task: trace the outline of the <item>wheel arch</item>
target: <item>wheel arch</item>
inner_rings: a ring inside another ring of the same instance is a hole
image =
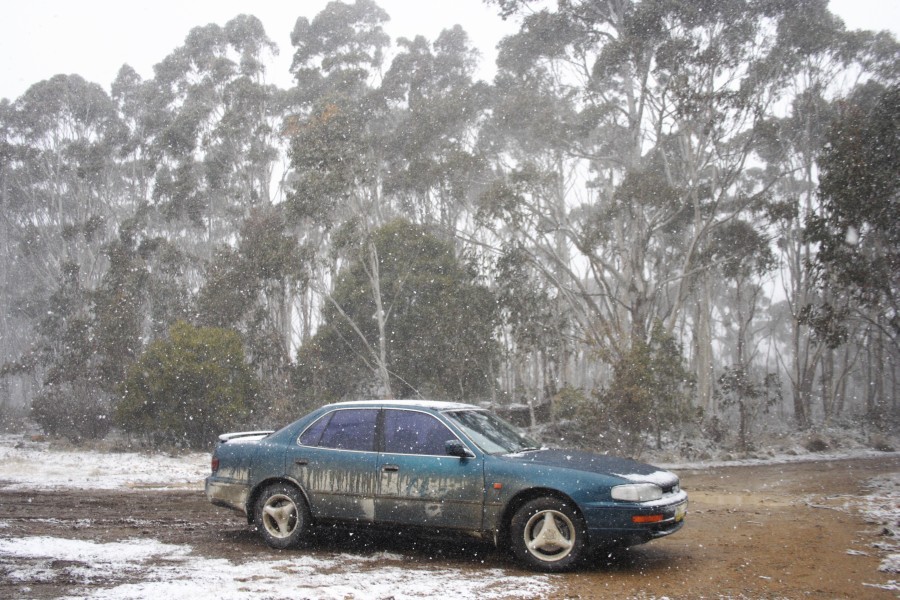
[[[521,507],[527,503],[538,498],[551,497],[570,504],[575,512],[579,515],[583,523],[585,522],[584,516],[578,504],[568,495],[558,490],[551,488],[538,487],[530,488],[520,491],[509,500],[503,510],[497,524],[496,540],[498,547],[503,543],[509,541],[510,525],[512,518]],[[586,527],[583,533],[588,542]]]
[[[299,482],[292,478],[284,476],[278,476],[265,479],[257,483],[251,491],[247,499],[246,508],[247,522],[252,525],[255,521],[255,507],[258,500],[263,491],[272,484],[282,484],[289,485],[297,489],[302,496],[308,507],[310,506],[309,497]]]

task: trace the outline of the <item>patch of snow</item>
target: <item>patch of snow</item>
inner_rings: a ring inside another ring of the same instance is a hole
[[[21,538],[0,539],[0,556],[6,557],[35,558],[44,558],[102,564],[109,563],[142,561],[158,556],[168,557],[186,555],[189,551],[175,545],[163,544],[153,540],[137,539],[111,543],[98,543],[90,541],[38,536]]]
[[[900,553],[892,553],[887,556],[882,562],[879,568],[880,571],[890,573],[900,573]]]
[[[665,487],[674,483],[677,479],[676,475],[668,471],[659,470],[653,473],[645,475],[637,474],[623,474],[613,473],[613,475],[631,481],[641,483],[652,483],[661,487]]]
[[[900,473],[893,473],[868,481],[867,486],[871,493],[860,499],[860,510],[865,515],[867,522],[877,527],[880,540],[872,545],[883,557],[879,570],[888,573],[900,574]]]
[[[671,470],[701,470],[713,468],[748,466],[756,466],[816,462],[829,462],[841,460],[872,458],[900,457],[900,452],[885,452],[867,449],[856,449],[835,453],[777,454],[761,458],[745,458],[729,460],[681,461],[653,461],[653,464],[661,468]]]
[[[179,456],[172,456],[156,453],[102,453],[86,451],[59,450],[51,448],[49,443],[22,442],[21,436],[0,435],[0,487],[8,489],[32,489],[36,490],[60,488],[91,489],[152,488],[156,487],[190,489],[201,489],[203,480],[209,473],[209,453],[192,453]]]
[[[681,503],[688,499],[688,494],[683,490],[682,490],[674,494],[664,495],[660,500],[649,501],[641,503],[641,506],[647,508],[652,508],[662,506],[669,506]]]
[[[43,537],[0,540],[0,565],[10,556],[21,560],[8,571],[12,580],[23,584],[60,579],[86,585],[71,598],[92,598],[98,600],[118,600],[159,597],[175,600],[252,599],[262,597],[309,597],[340,600],[347,598],[393,598],[397,600],[421,599],[546,597],[552,588],[549,576],[510,576],[500,569],[490,569],[476,580],[453,568],[440,569],[430,564],[427,569],[408,568],[402,556],[386,553],[375,558],[383,563],[375,570],[362,563],[376,559],[344,555],[326,558],[297,555],[287,560],[265,560],[234,564],[226,560],[192,556],[190,546],[178,546],[145,539],[102,544],[88,541]],[[127,581],[140,572],[141,583]],[[18,566],[23,562],[31,566]]]
[[[864,583],[863,586],[868,587],[890,591],[900,592],[900,582],[895,580],[891,580],[886,584],[874,584]]]

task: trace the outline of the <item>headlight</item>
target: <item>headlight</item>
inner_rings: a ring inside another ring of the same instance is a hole
[[[612,488],[611,493],[613,499],[621,501],[636,502],[645,502],[661,499],[663,495],[662,490],[659,486],[649,483],[639,483],[635,484],[629,484],[616,486]]]

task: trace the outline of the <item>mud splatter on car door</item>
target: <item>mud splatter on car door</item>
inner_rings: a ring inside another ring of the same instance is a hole
[[[456,435],[432,415],[415,411],[385,410],[384,423],[384,451],[379,456],[378,479],[378,493],[376,499],[376,517],[378,521],[422,525],[430,527],[475,530],[481,530],[484,496],[483,461],[482,456],[455,457],[446,454],[447,441],[459,441]]]

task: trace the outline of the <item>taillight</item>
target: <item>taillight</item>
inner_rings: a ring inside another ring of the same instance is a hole
[[[219,467],[219,458],[216,456],[214,454],[211,460],[211,469],[214,474],[218,469]]]

